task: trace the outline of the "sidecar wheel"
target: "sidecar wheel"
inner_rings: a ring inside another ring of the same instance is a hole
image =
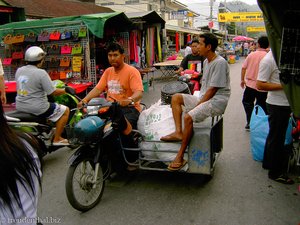
[[[80,211],[84,212],[89,210],[98,204],[104,192],[105,182],[103,178],[103,172],[101,166],[99,166],[97,180],[96,185],[92,183],[95,172],[95,165],[92,160],[83,159],[84,160],[75,165],[70,166],[67,173],[65,186],[66,190],[67,198],[72,207]]]

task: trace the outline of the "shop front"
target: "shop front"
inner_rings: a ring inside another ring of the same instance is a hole
[[[129,43],[129,34],[132,23],[124,13],[105,13],[76,16],[62,17],[32,21],[28,21],[12,23],[0,26],[0,35],[1,39],[0,54],[5,74],[5,80],[8,81],[7,92],[14,92],[15,85],[13,85],[16,69],[25,64],[24,58],[25,50],[31,46],[39,46],[47,52],[44,68],[49,74],[52,80],[60,79],[71,86],[75,88],[77,92],[82,92],[94,86],[98,82],[99,68],[108,68],[106,54],[97,54],[105,51],[105,44],[112,40],[118,41],[124,46],[128,61],[130,56]]]

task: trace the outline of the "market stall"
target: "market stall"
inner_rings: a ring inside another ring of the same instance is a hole
[[[132,22],[122,13],[115,12],[113,13],[105,13],[76,16],[63,17],[48,19],[12,23],[0,26],[0,37],[2,40],[0,48],[0,56],[4,67],[5,77],[6,81],[14,81],[16,69],[24,64],[24,54],[27,48],[31,46],[41,46],[47,53],[44,68],[49,74],[52,80],[60,79],[72,86],[76,89],[79,85],[81,91],[85,91],[88,87],[93,86],[97,83],[97,71],[96,60],[99,65],[107,60],[107,56],[104,58],[96,54],[95,41],[100,40],[105,43],[110,40],[117,40],[122,43],[125,48],[125,53],[130,58],[129,43],[129,33]]]

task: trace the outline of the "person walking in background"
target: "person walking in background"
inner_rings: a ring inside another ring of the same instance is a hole
[[[8,126],[3,110],[2,104],[0,101],[0,124],[1,128],[0,143],[0,220],[0,224],[4,225],[13,224],[37,224],[37,207],[39,191],[39,188],[41,184],[41,156],[36,152],[39,149],[36,140],[24,133],[17,133]]]
[[[190,54],[192,54],[192,50],[190,46],[192,43],[192,41],[189,41],[187,44],[187,45],[184,52],[184,57],[185,57]]]
[[[6,97],[5,88],[5,84],[4,73],[2,63],[0,58],[0,90],[1,100],[2,104],[6,104]]]
[[[269,127],[269,134],[268,134],[265,146],[263,162],[263,168],[269,170],[268,175],[269,178],[278,182],[285,184],[292,184],[295,182],[286,175],[288,161],[289,156],[288,151],[284,147],[286,131],[287,129],[291,111],[287,98],[283,90],[279,77],[279,71],[276,64],[271,51],[270,50],[261,62],[259,67],[259,71],[257,81],[257,89],[262,90],[268,91],[268,94],[266,102],[267,109],[269,116],[268,115]]]
[[[269,42],[267,36],[263,36],[258,39],[258,49],[254,52],[250,53],[245,60],[242,66],[241,75],[241,81],[240,85],[244,90],[242,102],[246,115],[246,124],[245,129],[248,130],[250,129],[250,122],[252,111],[254,107],[254,101],[258,105],[260,105],[266,113],[266,107],[265,103],[267,96],[267,92],[263,91],[258,91],[256,87],[256,81],[259,68],[259,63],[267,53],[267,49],[269,46]]]
[[[244,55],[246,58],[249,52],[249,43],[247,42],[246,41],[243,45],[244,53]]]

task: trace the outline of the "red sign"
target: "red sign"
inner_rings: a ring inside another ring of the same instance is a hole
[[[208,24],[208,26],[210,29],[213,28],[214,24],[213,25],[213,21],[210,21]]]

